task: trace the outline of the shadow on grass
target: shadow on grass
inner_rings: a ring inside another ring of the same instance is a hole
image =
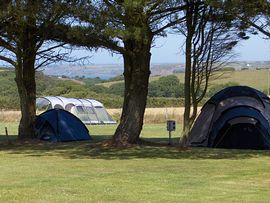
[[[158,158],[171,159],[188,159],[192,160],[207,159],[229,159],[233,160],[242,159],[246,159],[255,157],[270,156],[270,151],[241,150],[232,150],[204,148],[190,148],[184,149],[176,146],[158,145],[145,145],[126,148],[115,148],[105,147],[100,143],[110,137],[108,136],[99,136],[91,136],[95,139],[91,141],[65,142],[63,143],[34,142],[28,143],[21,143],[15,142],[12,144],[8,144],[4,142],[0,142],[0,151],[4,153],[15,154],[21,154],[21,155],[38,157],[45,156],[60,156],[69,159],[99,159],[112,160],[116,159],[120,160],[135,159],[154,159]],[[156,140],[161,143],[169,141],[167,139],[157,138],[146,139],[152,141]]]
[[[150,137],[152,138],[141,138],[144,140],[148,142],[158,143],[163,144],[169,144],[169,138],[163,138],[157,137],[159,138]],[[171,138],[171,144],[176,145],[178,145],[179,141],[179,136],[178,138],[174,137],[175,138]]]

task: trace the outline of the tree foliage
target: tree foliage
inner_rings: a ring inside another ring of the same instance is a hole
[[[124,71],[125,85],[123,109],[119,125],[113,137],[113,141],[116,145],[128,143],[138,143],[140,134],[143,124],[143,118],[146,104],[150,71],[151,47],[153,46],[154,38],[158,36],[164,36],[166,29],[184,20],[179,14],[185,6],[184,1],[166,0],[125,0],[121,1],[113,0],[101,0],[99,1],[83,1],[76,6],[73,13],[74,19],[79,19],[79,22],[68,26],[63,25],[59,27],[59,31],[52,34],[52,38],[56,40],[62,40],[78,46],[93,46],[93,44],[110,50],[122,54],[124,62]],[[65,33],[72,33],[72,38],[71,35]]]
[[[24,139],[33,138],[34,136],[35,109],[36,91],[35,70],[42,66],[54,61],[62,59],[65,55],[58,51],[53,51],[64,44],[52,44],[48,39],[48,35],[53,29],[48,29],[60,22],[66,14],[65,5],[68,4],[61,1],[33,0],[21,0],[13,1],[9,0],[0,2],[0,59],[10,66],[15,67],[15,79],[18,90],[20,101],[20,107],[22,114],[19,127],[19,138]]]
[[[0,54],[0,60],[4,61],[14,67],[16,71],[16,80],[22,113],[22,118],[19,129],[19,137],[32,137],[35,114],[36,85],[35,74],[36,69],[53,61],[58,61],[67,55],[54,50],[67,43],[76,46],[82,46],[94,50],[104,48],[123,56],[124,66],[124,86],[114,85],[110,91],[120,94],[123,90],[123,109],[120,122],[112,140],[117,144],[136,143],[140,141],[139,137],[143,124],[143,119],[148,90],[150,71],[151,49],[156,37],[165,36],[167,30],[178,25],[178,29],[186,38],[186,53],[185,98],[186,108],[184,124],[189,130],[196,116],[198,103],[202,100],[207,91],[209,78],[212,72],[221,65],[220,60],[227,56],[240,39],[247,39],[245,31],[251,26],[268,36],[269,12],[269,1],[260,1],[248,2],[240,0],[226,1],[210,0],[206,1],[198,0],[194,1],[186,0],[98,0],[94,1],[88,0],[73,0],[69,1],[53,0],[31,0],[5,1],[1,0],[0,5]],[[175,89],[182,89],[177,79],[172,77],[170,81],[162,79],[158,82],[164,84],[160,86],[157,81],[150,85],[150,94],[178,97],[182,94]],[[63,91],[61,94],[69,94],[71,89],[58,87],[57,91]],[[100,91],[106,91],[101,87],[94,87]],[[194,108],[192,113],[190,109],[191,104]],[[158,89],[163,89],[158,94]],[[237,28],[236,32],[231,28]]]
[[[184,84],[180,82],[176,75],[170,75],[168,76],[163,76],[156,80],[150,81],[148,91],[148,96],[151,97],[162,97],[177,98],[184,97]],[[114,84],[113,84],[108,87],[105,87],[101,85],[92,85],[88,86],[89,89],[97,93],[101,93],[112,94],[120,96],[124,96],[124,84],[123,82],[119,82]]]
[[[248,39],[249,37],[246,33],[256,34],[261,33],[268,38],[270,37],[270,29],[269,24],[270,20],[269,16],[270,12],[270,2],[267,0],[256,0],[252,1],[236,0],[227,0],[223,1],[209,0],[210,4],[215,7],[219,8],[226,12],[227,17],[230,16],[230,18],[235,27],[239,30],[239,37],[244,39]]]
[[[167,76],[161,77],[157,80],[150,82],[149,87],[149,92],[148,96],[151,97],[173,97],[175,98],[184,97],[184,86],[175,75],[169,75],[171,76]]]

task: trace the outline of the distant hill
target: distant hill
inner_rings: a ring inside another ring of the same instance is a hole
[[[116,76],[123,74],[123,64],[96,64],[98,65],[77,66],[67,65],[46,67],[41,70],[44,74],[51,76],[79,77],[82,78],[99,78],[107,80]],[[151,64],[151,76],[163,76],[180,73],[184,72],[184,63],[175,64],[177,63],[160,63],[158,64]],[[229,67],[238,70],[248,69],[252,70],[259,69],[270,69],[270,61],[236,61],[227,63],[225,67]]]
[[[233,67],[233,68],[237,70],[246,69],[252,70],[259,69],[270,69],[270,61],[234,61],[236,62],[231,62],[226,65],[227,66]]]
[[[123,65],[121,64],[101,64],[103,65],[98,64],[100,65],[78,66],[53,66],[47,67],[42,69],[42,72],[47,75],[54,76],[79,77],[92,78],[94,78],[109,79],[115,77],[115,76],[123,74]],[[184,64],[152,64],[151,67],[151,75],[154,76],[161,76],[170,75],[176,73],[180,73],[184,71]]]
[[[107,80],[123,74],[123,64],[97,64],[95,65],[78,66],[72,65],[58,65],[46,67],[40,69],[45,75],[52,76],[62,77],[75,78],[99,78],[105,80]],[[177,64],[178,63],[161,63],[157,64],[151,64],[151,76],[165,76],[167,75],[183,73],[185,64],[181,63]],[[228,68],[236,70],[243,70],[270,69],[270,61],[233,61],[235,62],[230,62],[225,65],[225,68]]]
[[[212,86],[229,83],[236,83],[240,85],[249,86],[250,86],[266,93],[267,91],[268,79],[268,75],[270,80],[270,73],[267,69],[253,70],[249,70],[243,69],[245,70],[231,71],[219,71],[215,73],[212,77],[210,81],[210,87]],[[124,82],[123,78],[122,80],[114,81],[107,81],[109,82],[104,81],[104,82],[99,84],[97,85],[101,85],[105,87],[109,87],[112,85],[122,83]],[[179,79],[181,83],[184,83],[184,73],[179,73],[181,74],[175,74]],[[153,81],[157,80],[161,77],[159,76],[152,76],[154,77],[150,77],[150,82]]]

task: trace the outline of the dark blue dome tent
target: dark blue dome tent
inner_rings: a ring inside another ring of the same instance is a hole
[[[52,109],[43,113],[36,117],[36,123],[35,127],[36,131],[36,134],[39,139],[54,142],[76,141],[83,140],[90,140],[91,138],[89,134],[88,130],[84,124],[75,116],[67,111],[66,111],[62,109]]]
[[[245,86],[232,86],[234,87],[229,87],[222,90],[209,99],[203,107],[200,114],[196,120],[188,138],[188,145],[192,147],[205,147],[222,148],[245,149],[270,149],[270,127],[269,123],[270,119],[270,99],[263,93],[255,89]]]

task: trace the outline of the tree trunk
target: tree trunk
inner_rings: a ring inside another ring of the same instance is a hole
[[[188,55],[189,47],[188,48],[186,44],[186,56],[185,75],[185,86],[184,84],[185,91],[184,96],[185,94],[184,108],[185,106],[184,114],[183,125],[183,129],[181,141],[181,145],[184,146],[186,145],[187,138],[190,131],[190,119],[191,105],[191,101],[190,92],[191,94],[190,87],[191,68],[191,61]]]
[[[36,109],[36,92],[35,71],[36,49],[35,35],[32,27],[27,27],[24,31],[22,35],[21,42],[17,52],[17,64],[15,70],[16,75],[15,79],[17,86],[20,100],[21,118],[18,131],[18,138],[22,140],[29,139],[33,139],[35,136],[34,127],[35,123]],[[35,19],[31,19],[28,21],[35,25],[32,21]]]
[[[112,140],[115,145],[138,144],[140,140],[139,138],[143,125],[143,121],[144,115],[147,99],[149,78],[150,74],[150,60],[151,56],[150,49],[150,44],[146,45],[139,49],[135,48],[125,54],[123,54],[124,58],[124,67],[125,89],[124,100],[121,118],[120,123],[117,128]]]
[[[184,105],[185,109],[184,111],[183,128],[182,137],[180,141],[180,142],[182,146],[186,146],[187,138],[189,134],[191,126],[190,123],[191,103],[191,87],[192,61],[192,42],[193,30],[192,13],[191,8],[189,8],[186,13],[187,19],[186,23],[187,29],[186,43],[185,50],[186,61],[185,64],[185,77],[184,92],[185,98]]]
[[[21,66],[17,66],[16,69],[16,77],[15,79],[17,86],[20,100],[21,118],[18,131],[18,138],[22,140],[27,139],[33,139],[35,134],[34,131],[34,127],[36,112],[36,93],[35,72],[34,65],[29,62],[28,62],[26,63],[25,63]]]

